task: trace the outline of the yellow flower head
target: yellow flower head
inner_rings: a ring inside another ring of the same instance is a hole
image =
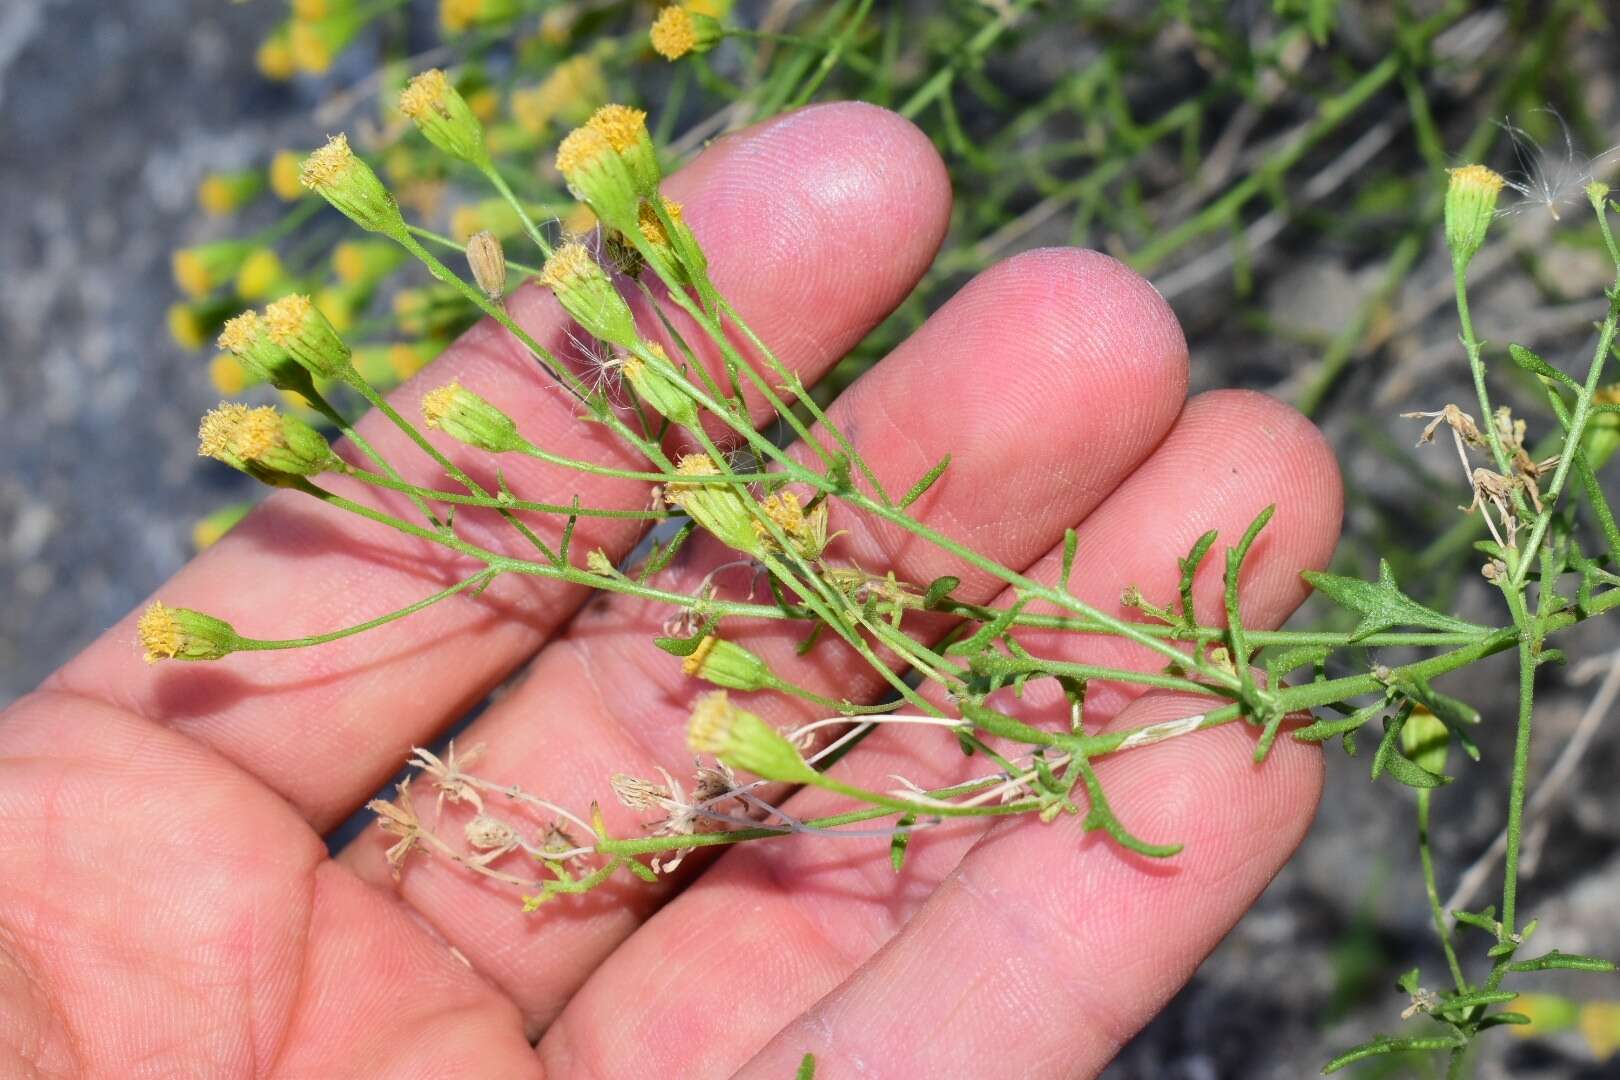
[[[303,161],[299,175],[300,182],[306,188],[319,192],[337,185],[350,175],[359,163],[350,146],[345,133],[340,133],[331,137],[324,146],[308,155]]]
[[[211,457],[275,485],[284,484],[297,477],[314,475],[325,470],[335,460],[326,439],[308,425],[269,406],[250,408],[235,402],[224,402],[203,417],[199,430],[199,455]]]
[[[513,420],[487,400],[453,381],[424,395],[420,409],[428,427],[439,430],[465,444],[494,453],[503,453],[518,449],[524,445]]]
[[[452,407],[457,395],[463,392],[459,382],[453,381],[425,394],[421,403],[421,409],[426,425],[431,428],[439,428]]]
[[[713,49],[724,36],[724,28],[714,16],[713,5],[692,3],[684,5],[673,5],[663,8],[651,27],[649,37],[654,51],[673,62],[690,53],[705,53]]]
[[[539,277],[540,283],[554,290],[565,290],[583,280],[602,274],[602,270],[582,243],[570,241],[557,248],[545,262]]]
[[[184,303],[177,303],[168,308],[166,317],[168,329],[173,340],[183,348],[194,349],[202,347],[206,342],[207,331],[202,314],[196,308]]]
[[[645,111],[618,104],[608,104],[597,109],[588,120],[586,126],[601,133],[608,141],[614,150],[623,153],[636,147],[647,132]]]
[[[602,132],[587,126],[576,129],[563,139],[559,145],[555,161],[556,170],[565,177],[572,176],[604,156],[613,152],[612,145]]]
[[[716,691],[699,697],[693,708],[688,727],[688,745],[695,753],[721,754],[730,748],[732,731],[740,710],[730,703],[725,691]]]
[[[691,14],[678,4],[667,6],[662,9],[651,27],[650,38],[652,46],[657,53],[671,61],[678,60],[693,50],[697,42]]]
[[[217,659],[235,651],[241,640],[229,624],[219,619],[186,608],[170,608],[159,602],[153,602],[137,621],[137,632],[146,662],[155,663],[162,659],[205,660]]]
[[[265,311],[265,325],[272,341],[284,347],[301,331],[313,310],[313,303],[308,295],[292,294],[269,305]]]
[[[171,610],[161,603],[154,601],[141,616],[137,624],[137,631],[148,664],[176,656],[181,646],[182,638],[180,627]]]
[[[297,70],[290,42],[290,36],[287,26],[283,26],[261,42],[255,54],[255,65],[262,76],[274,81],[286,81],[291,79]]]
[[[744,769],[765,779],[797,783],[813,782],[819,775],[805,763],[799,752],[787,738],[756,715],[731,704],[724,689],[701,696],[695,704],[687,728],[687,745],[696,753],[713,755],[727,764]]]
[[[248,373],[238,358],[229,352],[217,354],[209,364],[209,377],[216,389],[223,394],[234,395],[242,392],[248,386]]]
[[[649,201],[642,204],[638,213],[639,230],[649,243],[659,246],[669,246],[669,237],[660,218]],[[673,221],[679,223],[683,217],[681,204],[665,199],[660,199],[663,209]]]
[[[328,318],[306,294],[290,294],[266,307],[264,318],[270,340],[287,351],[296,362],[312,374],[321,378],[345,378],[351,376],[350,358],[352,353]]]
[[[399,103],[400,111],[413,120],[418,120],[433,112],[444,113],[451,87],[445,73],[440,69],[434,68],[423,72],[414,77],[400,96]]]
[[[273,406],[264,406],[246,410],[235,424],[231,426],[226,436],[226,450],[244,461],[257,461],[263,459],[276,447],[281,434],[281,417]]]
[[[1505,182],[1502,177],[1483,165],[1474,164],[1448,171],[1449,182],[1444,202],[1445,237],[1454,259],[1465,266],[1482,246],[1495,213],[1497,201]]]
[[[234,283],[237,294],[244,300],[253,301],[262,299],[272,294],[285,279],[284,268],[275,250],[262,246],[251,252],[239,268]]]
[[[300,156],[294,151],[284,149],[276,153],[269,166],[269,180],[272,191],[281,200],[289,202],[295,201],[304,195],[304,188],[300,181]]]
[[[256,312],[250,309],[226,321],[217,339],[219,347],[233,354],[241,354],[251,347],[259,338],[264,329],[262,321]]]
[[[247,406],[233,402],[226,402],[205,414],[199,428],[199,455],[222,460],[231,441],[233,431],[245,418],[250,411]]]

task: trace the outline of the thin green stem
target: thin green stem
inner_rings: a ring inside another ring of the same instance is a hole
[[[1422,788],[1418,793],[1418,827],[1419,851],[1426,892],[1436,932],[1440,940],[1457,992],[1466,992],[1468,986],[1453,944],[1449,923],[1439,895],[1430,841],[1430,817],[1432,790]]]
[[[405,607],[362,623],[331,632],[299,638],[270,640],[241,638],[236,647],[241,651],[267,651],[300,648],[323,644],[369,631],[408,616],[473,587],[481,588],[496,578],[500,571],[486,568],[450,587]]]

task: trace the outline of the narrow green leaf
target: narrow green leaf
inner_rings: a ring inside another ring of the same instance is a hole
[[[816,1061],[814,1055],[807,1052],[802,1059],[796,1072],[795,1080],[814,1080],[816,1069]]]
[[[950,465],[952,455],[948,453],[907,491],[898,504],[898,508],[904,510],[928,491]]]
[[[655,543],[638,576],[638,581],[644,583],[651,577],[666,568],[680,549],[693,534],[696,527],[694,522],[686,521],[668,542],[661,546]]]
[[[1519,368],[1545,378],[1551,379],[1577,391],[1583,390],[1581,385],[1568,375],[1554,367],[1534,352],[1517,344],[1509,344],[1508,349],[1510,357]]]
[[[923,607],[928,610],[936,610],[960,584],[960,580],[957,576],[946,575],[935,579],[929,586],[925,593],[923,601]]]
[[[1178,587],[1182,614],[1185,621],[1192,623],[1196,622],[1192,592],[1194,579],[1199,568],[1218,536],[1217,530],[1210,530],[1199,537],[1185,558],[1177,560],[1180,573]]]
[[[1466,1040],[1460,1033],[1440,1036],[1396,1038],[1381,1035],[1333,1058],[1322,1070],[1324,1074],[1331,1074],[1351,1064],[1371,1057],[1401,1052],[1449,1050],[1465,1045]]]
[[[704,622],[694,634],[687,638],[673,637],[654,637],[654,644],[662,650],[674,656],[685,657],[692,655],[706,637],[710,635],[715,625],[715,620],[709,619]]]
[[[1513,962],[1508,965],[1508,970],[1515,972],[1530,972],[1550,970],[1569,970],[1598,973],[1607,973],[1616,971],[1616,965],[1609,960],[1591,956],[1564,953],[1556,949],[1542,956],[1522,961]]]
[[[903,867],[911,835],[909,828],[895,833],[891,839],[890,848],[890,860],[893,871],[899,873]],[[917,817],[913,814],[906,814],[899,819],[897,823],[900,827],[907,827],[915,823]]]
[[[1077,551],[1077,533],[1075,529],[1070,528],[1065,530],[1063,545],[1059,585],[1060,590],[1066,593],[1070,591],[1070,584],[1074,562]]]

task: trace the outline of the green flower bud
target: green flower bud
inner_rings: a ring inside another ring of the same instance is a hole
[[[682,510],[696,523],[729,547],[751,555],[759,555],[762,551],[747,497],[734,486],[723,484],[691,484],[676,481],[665,486],[665,499],[668,504]],[[691,454],[682,456],[676,466],[676,473],[686,476],[716,476],[721,474],[719,467],[705,454]]]
[[[695,426],[698,422],[697,408],[692,398],[679,383],[664,375],[639,357],[632,356],[625,359],[622,366],[624,376],[641,400],[673,423],[687,427]],[[667,356],[658,345],[649,345],[648,349],[667,362]]]
[[[189,609],[168,607],[160,602],[153,602],[138,620],[137,631],[146,662],[155,663],[162,659],[197,660],[219,659],[237,650],[242,639],[226,621]]]
[[[555,165],[573,195],[590,206],[601,221],[622,231],[635,228],[640,192],[636,178],[607,135],[588,125],[574,130],[559,143]]]
[[[597,338],[627,349],[636,345],[639,339],[630,308],[601,267],[581,243],[569,242],[556,249],[546,261],[539,277],[540,282],[552,290],[566,311],[586,330]]]
[[[702,639],[695,650],[683,659],[682,670],[685,675],[703,679],[720,687],[741,691],[754,691],[773,688],[779,685],[779,681],[762,658],[739,645],[711,634]]]
[[[508,452],[520,448],[524,442],[511,418],[486,400],[453,381],[424,395],[421,406],[424,419],[427,426],[444,432],[462,443],[494,453]]]
[[[1455,261],[1465,266],[1482,246],[1495,213],[1496,204],[1504,182],[1502,177],[1485,166],[1476,164],[1448,171],[1449,182],[1444,204],[1445,231],[1446,241]]]
[[[485,170],[493,166],[485,143],[483,128],[464,99],[440,69],[431,69],[416,76],[402,93],[399,100],[399,110],[412,120],[430,143],[451,156]]]
[[[324,436],[304,422],[268,406],[253,409],[239,403],[225,402],[205,416],[199,428],[199,455],[214,458],[274,486],[288,486],[298,478],[320,474],[339,463]]]
[[[217,340],[219,347],[237,358],[244,370],[254,382],[267,382],[279,389],[295,391],[313,401],[315,392],[311,374],[297,363],[286,350],[272,341],[265,321],[254,311],[247,310],[227,321]]]
[[[254,248],[253,243],[237,240],[225,240],[177,250],[171,256],[171,266],[175,283],[184,293],[194,299],[202,299],[233,278]]]
[[[745,770],[763,779],[798,784],[813,782],[818,774],[804,760],[798,749],[783,735],[756,715],[731,704],[724,690],[707,694],[697,700],[691,716],[687,734],[688,745],[696,753],[713,755],[732,767]]]
[[[597,109],[586,123],[585,128],[599,132],[624,163],[640,195],[652,197],[656,195],[662,174],[646,123],[646,112],[623,105],[609,104]]]
[[[351,351],[328,319],[314,304],[310,297],[302,294],[291,294],[266,307],[264,320],[271,342],[284,349],[300,365],[317,378],[344,379],[352,374]]]
[[[406,235],[406,226],[396,201],[372,169],[352,152],[345,135],[337,134],[325,146],[305,159],[300,170],[300,181],[304,187],[314,191],[363,228],[397,238]]]

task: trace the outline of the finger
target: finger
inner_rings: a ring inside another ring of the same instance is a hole
[[[1139,835],[1182,842],[1186,849],[1168,861],[1134,855],[1067,815],[1048,827],[1010,822],[992,828],[895,936],[844,982],[779,1033],[737,1076],[781,1077],[809,1051],[831,1076],[862,1067],[873,1074],[952,1075],[966,1062],[995,1062],[997,1071],[1030,1078],[1092,1076],[1163,1006],[1268,884],[1304,836],[1319,800],[1323,767],[1318,749],[1282,739],[1262,766],[1253,762],[1253,729],[1222,728],[1160,743],[1144,754],[1129,752],[1098,762],[1096,770],[1113,806]],[[1156,692],[1127,706],[1118,721],[1135,726],[1186,717],[1207,707],[1208,698]]]
[[[316,648],[235,655],[224,665],[148,668],[137,660],[132,614],[55,677],[52,685],[108,700],[197,737],[289,798],[319,829],[330,826],[399,766],[400,747],[422,741],[482,696],[571,614],[585,594],[578,588],[507,574],[477,599],[459,596],[384,628]],[[923,134],[894,115],[867,105],[810,108],[721,141],[665,184],[712,255],[715,281],[791,365],[812,381],[900,301],[930,259],[943,233],[949,194],[940,161]],[[478,564],[318,506],[298,494],[280,494],[159,591],[165,603],[208,611],[255,638],[293,638],[358,623],[433,594],[476,570]],[[393,396],[400,413],[415,417],[422,393],[455,378],[513,414],[523,431],[558,454],[625,468],[639,467],[631,452],[577,415],[574,406],[509,335],[488,321],[473,329],[435,366]],[[514,455],[499,459],[509,483],[527,496],[566,504],[576,492],[584,505],[639,508],[647,505],[646,483],[587,476]],[[571,326],[549,293],[527,286],[511,299],[512,316],[554,351],[566,351]],[[361,428],[415,483],[442,488],[449,482],[379,416],[370,416]],[[583,519],[573,539],[581,551],[600,546],[615,557],[628,551],[642,530],[639,522]],[[491,514],[458,515],[458,532],[515,552],[521,541]],[[488,457],[456,446],[452,456],[495,488]],[[555,545],[559,522],[550,517],[535,525]]]
[[[735,850],[627,942],[582,989],[541,1046],[548,1063],[577,1059],[610,1076],[634,1056],[666,1064],[692,1044],[666,1038],[674,1027],[704,1022],[731,986],[757,986],[757,1007],[728,1017],[723,1029],[702,1040],[706,1072],[736,1068],[792,1018],[834,988],[898,930],[981,834],[981,824],[965,821],[912,835],[902,876],[892,871],[886,846],[871,841],[806,838]],[[1281,504],[1243,578],[1245,623],[1262,628],[1280,624],[1304,596],[1297,569],[1326,563],[1337,535],[1340,503],[1336,467],[1325,443],[1298,414],[1260,395],[1227,392],[1203,395],[1189,403],[1170,434],[1145,464],[1078,527],[1073,591],[1084,601],[1125,616],[1118,603],[1124,585],[1135,584],[1155,603],[1176,595],[1178,559],[1207,528],[1234,537],[1269,503]],[[932,788],[988,771],[978,760],[966,760],[945,740],[879,729],[840,768],[855,783],[883,789],[896,773]],[[1152,669],[1162,666],[1162,657],[1117,649],[1112,638],[1020,632],[1016,636],[1031,652],[1054,659]],[[631,1028],[615,1024],[612,1040],[597,1037],[602,1013],[633,984],[649,984],[661,999],[675,1004]],[[1195,603],[1205,623],[1219,623],[1220,574],[1201,573],[1195,581]],[[838,798],[804,790],[785,806],[800,821],[845,808]],[[671,965],[657,959],[700,951],[718,921],[727,927],[726,940],[703,964]],[[1039,701],[1040,684],[1030,683],[1022,701],[1003,704],[1022,718],[1044,723],[1054,704]],[[1087,718],[1094,722],[1109,719],[1121,699],[1099,687],[1088,696]],[[1037,581],[1056,582],[1062,563],[1059,548],[1028,570]],[[1238,472],[1213,468],[1211,462],[1237,464]]]
[[[1059,539],[1071,513],[1084,512],[1103,499],[1156,445],[1178,411],[1186,381],[1186,346],[1168,308],[1144,281],[1109,258],[1086,252],[1049,250],[1014,258],[982,274],[837,402],[832,414],[889,487],[902,491],[949,450],[958,456],[920,512],[993,558],[1023,566]],[[613,598],[592,606],[540,656],[527,680],[476,722],[460,745],[485,744],[484,771],[577,809],[608,795],[605,782],[615,771],[656,778],[659,765],[680,775],[691,771],[684,733],[692,697],[704,688],[650,642],[666,612]],[[549,1018],[586,974],[668,891],[636,883],[607,891],[602,901],[514,930],[511,900],[447,866],[423,863],[406,875],[403,894],[477,967],[510,993],[537,1023]],[[913,581],[960,572],[965,596],[988,600],[996,584],[935,550],[849,516],[833,524],[855,531],[837,561]],[[836,652],[797,667],[793,651],[805,628],[775,625],[725,632],[760,653],[784,676],[820,694],[861,700],[880,692],[883,683],[853,654]],[[733,556],[699,542],[671,586],[691,591],[714,564]],[[615,805],[604,807],[616,835],[636,835],[645,815]],[[791,702],[758,697],[749,702],[782,723],[807,714]],[[385,872],[373,837],[350,857],[375,879]]]

